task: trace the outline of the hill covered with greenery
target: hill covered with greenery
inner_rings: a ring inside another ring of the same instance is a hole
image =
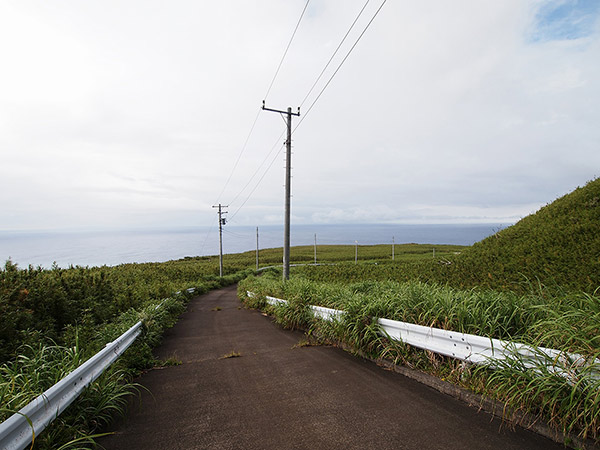
[[[581,290],[592,293],[600,284],[600,177],[543,207],[534,214],[526,217],[511,227],[502,230],[467,249],[456,260],[454,269],[465,284],[495,287],[502,287],[527,280],[541,283],[548,287],[559,287],[571,290]]]

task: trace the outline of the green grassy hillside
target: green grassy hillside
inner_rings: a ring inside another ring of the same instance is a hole
[[[516,224],[493,235],[465,250],[456,261],[455,269],[460,273],[460,277],[468,284],[498,287],[521,282],[527,279],[531,281],[539,281],[548,287],[557,286],[571,290],[594,291],[600,284],[600,179],[595,179],[587,184],[543,207],[536,213],[526,217]]]

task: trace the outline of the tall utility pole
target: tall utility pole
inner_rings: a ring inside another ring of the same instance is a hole
[[[259,268],[259,229],[260,228],[256,227],[256,268],[257,272]]]
[[[213,208],[218,208],[219,222],[219,238],[220,246],[219,261],[220,277],[224,276],[223,275],[223,257],[222,236],[222,228],[226,223],[226,219],[222,216],[228,212],[222,210],[222,208],[226,208],[229,206],[218,204],[220,205],[214,205]]]
[[[292,116],[300,116],[300,108],[298,107],[298,113],[292,113],[292,108],[288,106],[287,111],[265,108],[265,101],[263,100],[262,110],[269,111],[287,115],[287,138],[285,143],[286,145],[286,171],[285,194],[285,210],[284,233],[283,275],[283,280],[289,280],[290,251],[290,233],[291,199],[291,145],[292,123]]]

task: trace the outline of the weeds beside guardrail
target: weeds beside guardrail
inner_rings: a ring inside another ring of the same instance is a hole
[[[56,375],[73,366],[77,367],[0,424],[0,448],[8,450],[21,450],[34,443],[42,431],[78,398],[82,392],[91,386],[134,342],[143,332],[146,339],[156,342],[156,335],[161,333],[162,327],[173,325],[175,318],[183,309],[182,299],[187,298],[196,292],[196,288],[189,288],[182,292],[175,292],[175,298],[166,298],[156,305],[150,305],[138,312],[124,314],[123,321],[131,323],[132,318],[138,316],[142,318],[126,331],[81,365],[78,364],[82,354],[77,345],[72,348],[41,345],[39,355],[34,348],[31,356],[22,355],[14,363],[0,367],[0,396],[3,401],[3,406],[8,406],[21,404],[28,392],[20,392],[19,386],[39,392],[39,386],[43,386],[45,377],[52,374],[39,372],[54,370]],[[106,393],[107,397],[121,405],[123,397],[128,394],[123,387],[132,386],[125,383],[122,371]],[[119,411],[120,405],[103,403],[110,410],[108,414],[100,412],[91,419],[99,425],[108,423],[113,412]],[[93,438],[99,436],[76,433],[83,436],[70,442],[71,445],[93,442]],[[149,333],[149,325],[157,330]],[[52,359],[58,358],[55,369]],[[157,324],[156,319],[160,319],[161,325]],[[3,407],[5,413],[10,410]],[[114,324],[107,328],[114,328]]]
[[[402,301],[383,298],[371,298],[363,292],[367,286],[360,283],[349,287],[317,285],[300,279],[284,283],[256,278],[245,280],[239,287],[239,296],[248,307],[264,309],[273,314],[276,322],[287,328],[299,328],[307,330],[309,337],[326,342],[338,342],[372,359],[383,359],[431,374],[504,405],[501,412],[510,422],[519,423],[527,415],[549,425],[551,429],[563,436],[575,436],[583,442],[588,438],[600,444],[600,359],[597,351],[575,352],[541,347],[532,339],[523,344],[506,339],[499,339],[381,318],[386,311],[396,315],[405,315]],[[425,294],[426,286],[402,286],[389,284],[383,292],[387,295],[398,295],[389,288],[414,296],[414,305],[406,315],[419,316],[429,321],[423,310],[431,300],[425,297],[434,294],[444,295],[460,306],[463,302],[457,292],[433,287]],[[287,294],[288,301],[266,295],[268,293]],[[437,309],[446,308],[445,298],[439,298]],[[482,294],[466,292],[478,299]],[[581,327],[588,330],[588,323],[582,321]],[[247,291],[256,292],[256,296],[249,296]],[[479,311],[469,310],[471,314],[478,315]],[[456,310],[449,309],[446,318]],[[370,291],[380,294],[375,286]],[[517,315],[528,311],[521,309]],[[328,308],[314,304],[333,306]],[[345,310],[334,309],[340,306]]]
[[[442,355],[475,364],[485,365],[492,368],[496,367],[503,361],[514,360],[525,369],[531,369],[538,372],[550,372],[566,378],[569,382],[573,384],[580,380],[583,374],[594,381],[600,381],[600,359],[590,359],[578,354],[573,354],[543,347],[533,347],[522,343],[512,342],[442,329],[382,318],[377,318],[377,322],[383,335],[393,340]],[[345,311],[313,305],[308,305],[315,318],[327,321],[344,321]],[[266,302],[273,306],[289,305],[287,300],[266,296]],[[254,297],[253,293],[247,291],[248,297]],[[539,369],[544,366],[544,370]]]
[[[139,321],[116,340],[107,344],[105,348],[84,363],[60,381],[17,412],[8,419],[0,424],[0,447],[7,450],[20,450],[33,443],[38,435],[56,418],[94,381],[130,346],[141,333],[143,322]]]

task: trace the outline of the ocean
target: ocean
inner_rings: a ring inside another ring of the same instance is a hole
[[[21,268],[30,265],[48,268],[55,263],[60,267],[114,265],[137,262],[160,262],[191,256],[215,255],[219,253],[219,243],[218,228],[188,227],[171,229],[68,232],[64,231],[38,232],[0,231],[0,258],[4,264],[9,258]],[[354,245],[356,241],[360,245],[391,244],[393,238],[396,244],[409,243],[472,245],[509,224],[442,224],[430,225],[384,224],[324,225],[292,225],[291,234],[291,246],[314,245],[316,233],[317,245]],[[256,249],[256,227],[226,225],[223,229],[223,253],[238,253]],[[259,248],[283,247],[283,226],[263,226],[258,229]]]

